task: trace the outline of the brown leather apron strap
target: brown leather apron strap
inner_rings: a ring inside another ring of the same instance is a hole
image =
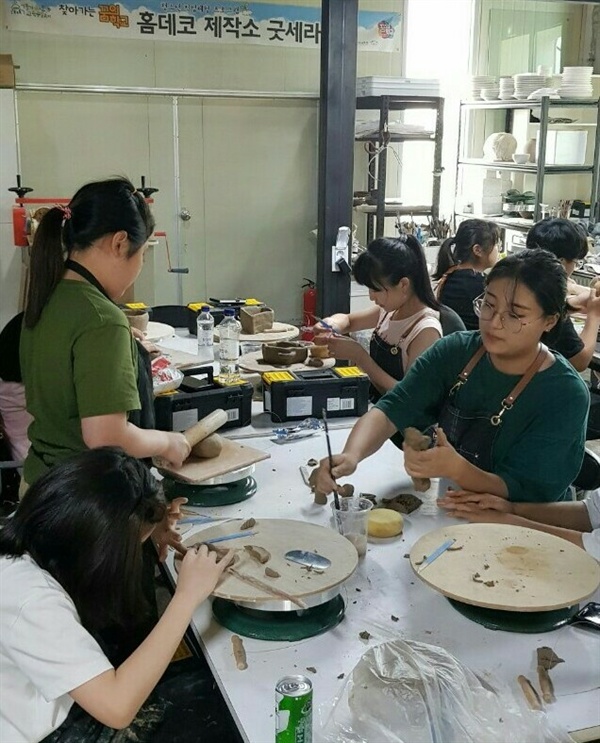
[[[525,373],[512,390],[508,396],[503,399],[501,409],[497,415],[492,416],[491,421],[492,425],[497,426],[501,424],[504,412],[511,409],[519,396],[529,383],[534,376],[539,370],[549,354],[548,348],[544,344],[540,344],[540,349],[536,357]]]
[[[460,373],[457,381],[450,390],[450,396],[465,383],[473,369],[479,362],[486,352],[485,346],[481,345]]]

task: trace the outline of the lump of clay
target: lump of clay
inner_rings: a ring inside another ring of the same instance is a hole
[[[407,427],[404,432],[404,440],[407,446],[408,446],[416,451],[423,451],[429,448],[431,441],[428,436],[424,435],[414,427]],[[412,478],[415,489],[419,492],[426,492],[431,486],[431,481],[427,478]]]
[[[351,483],[347,483],[338,488],[338,492],[341,497],[353,497],[355,489]]]
[[[370,510],[368,518],[368,532],[369,536],[380,538],[385,538],[394,537],[402,533],[403,527],[403,518],[401,514],[396,511],[384,508]]]
[[[264,548],[260,546],[252,545],[245,545],[244,549],[250,554],[252,558],[256,559],[259,563],[263,564],[269,561],[271,555],[269,551]]]
[[[220,455],[223,447],[222,438],[217,434],[212,434],[194,446],[193,446],[191,451],[192,455],[201,458],[214,458]]]

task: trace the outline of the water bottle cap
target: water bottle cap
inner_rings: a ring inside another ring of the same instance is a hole
[[[206,312],[210,312],[210,307],[207,305],[203,305],[201,308],[201,312],[205,313]]]
[[[235,315],[235,310],[232,308],[225,308],[223,312],[224,316],[226,316],[230,317]]]

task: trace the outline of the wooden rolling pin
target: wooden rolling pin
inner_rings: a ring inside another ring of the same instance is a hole
[[[228,420],[226,412],[222,409],[217,409],[182,433],[192,448],[197,444],[207,438],[226,423]],[[160,468],[170,468],[170,464],[162,457],[154,457],[153,461],[155,465]]]

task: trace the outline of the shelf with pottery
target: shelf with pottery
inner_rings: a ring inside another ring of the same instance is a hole
[[[480,212],[492,221],[501,222],[493,215],[500,212],[495,203],[507,189],[507,180],[514,173],[515,183],[508,187],[526,191],[523,178],[535,178],[527,188],[535,192],[533,222],[541,218],[544,203],[553,203],[563,199],[576,199],[594,204],[598,201],[599,191],[598,122],[600,118],[600,99],[552,99],[547,96],[535,101],[463,101],[460,108],[459,155],[457,162],[457,200],[475,204],[474,212]],[[486,130],[476,111],[505,110],[504,130],[485,137]],[[559,149],[557,131],[562,130],[573,137],[579,129],[587,140],[587,146],[573,143],[569,152],[573,159],[565,161],[564,145]],[[551,115],[564,106],[583,110],[579,117],[586,121],[571,121],[568,126],[563,123],[551,124]],[[479,188],[473,175],[468,175],[472,168],[482,168],[488,171],[486,178]],[[565,181],[554,178],[545,185],[545,177],[551,175],[572,176]],[[483,143],[483,157],[467,157],[480,152]],[[530,122],[532,110],[539,122]],[[456,212],[457,216],[464,214],[465,210],[459,208]],[[599,218],[597,213],[590,215],[594,222]],[[521,143],[521,152],[516,151],[517,141]],[[540,144],[536,149],[536,138]],[[494,180],[499,182],[494,188]],[[593,115],[595,122],[590,121]]]
[[[519,164],[507,161],[489,161],[477,158],[463,158],[458,161],[458,165],[475,166],[483,167],[488,169],[505,170],[535,174],[539,168],[539,163],[531,163]],[[593,165],[552,165],[546,164],[544,170],[546,174],[561,173],[590,173],[594,170]]]

